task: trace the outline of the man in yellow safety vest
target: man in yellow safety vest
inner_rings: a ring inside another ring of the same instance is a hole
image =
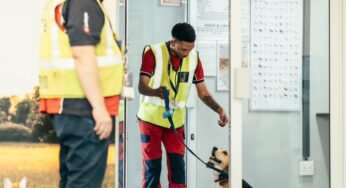
[[[219,114],[219,118],[218,125],[225,126],[228,122],[228,117],[222,107],[213,99],[204,82],[204,75],[202,65],[197,52],[194,48],[194,44],[196,37],[195,32],[192,26],[186,23],[177,23],[172,30],[172,40],[164,43],[146,46],[144,50],[141,69],[139,84],[138,88],[141,95],[140,106],[138,114],[142,145],[143,171],[142,188],[156,188],[161,187],[159,180],[160,180],[162,149],[161,148],[161,141],[165,147],[167,154],[169,188],[186,188],[184,159],[185,149],[183,143],[179,142],[174,132],[170,127],[169,121],[163,118],[162,114],[166,111],[163,98],[163,89],[169,90],[170,109],[175,109],[172,118],[179,137],[184,140],[185,107],[191,85],[195,84],[199,98],[210,108]]]
[[[60,141],[60,188],[96,188],[101,187],[106,170],[109,140],[112,130],[114,118],[118,113],[120,95],[123,83],[123,66],[121,49],[114,37],[108,18],[100,0],[49,0],[44,12],[42,23],[42,30],[40,56],[40,111],[44,113],[53,114],[53,124]]]

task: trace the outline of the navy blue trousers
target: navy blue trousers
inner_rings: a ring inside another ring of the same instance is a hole
[[[95,122],[91,116],[78,116],[72,115],[60,114],[53,116],[53,124],[60,141],[60,188],[98,188],[102,186],[107,164],[109,140],[99,140],[98,137],[93,130]]]

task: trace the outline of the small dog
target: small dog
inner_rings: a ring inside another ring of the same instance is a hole
[[[208,162],[207,165],[212,166],[218,169],[222,170],[227,173],[228,173],[229,167],[229,156],[228,152],[224,149],[215,147],[213,147],[211,157],[210,157]],[[229,185],[228,178],[218,172],[214,171],[213,170],[214,182],[216,182],[216,188],[230,188],[231,186]],[[251,188],[253,187],[244,180],[242,180],[242,187],[245,188]]]
[[[5,178],[4,181],[4,188],[26,188],[27,186],[27,178],[25,177],[18,183],[12,183],[10,179],[9,178]]]
[[[225,149],[214,147],[213,148],[212,153],[207,164],[216,168],[224,171],[227,173],[228,173],[229,163],[229,157],[228,153]],[[229,187],[228,177],[225,177],[221,174],[219,172],[213,171],[214,181],[215,183],[216,181],[216,188],[229,188],[230,186]]]

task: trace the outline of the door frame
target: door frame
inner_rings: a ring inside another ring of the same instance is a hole
[[[345,180],[346,178],[346,174],[344,171],[346,168],[346,142],[344,138],[346,135],[346,129],[343,128],[346,122],[344,117],[346,117],[346,111],[343,106],[346,106],[346,71],[345,58],[342,54],[346,54],[346,37],[342,34],[346,32],[346,24],[344,24],[346,17],[345,11],[346,9],[346,4],[341,0],[330,0],[330,74],[330,131],[330,135],[331,175],[331,188],[342,188],[346,186]]]
[[[241,27],[242,17],[241,13],[242,7],[241,0],[229,0],[229,10],[230,14],[229,19],[230,33],[229,37],[231,65],[230,68],[229,81],[230,85],[229,102],[229,108],[230,126],[229,130],[230,132],[229,147],[230,145],[229,151],[232,151],[232,156],[230,159],[231,168],[229,168],[229,172],[230,176],[229,180],[232,187],[242,187],[242,123],[242,99],[235,99],[235,82],[234,80],[235,70],[242,67],[241,63],[242,57],[241,45],[242,33]]]

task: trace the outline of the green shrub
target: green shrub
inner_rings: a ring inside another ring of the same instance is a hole
[[[3,142],[12,142],[27,141],[31,141],[32,136],[31,135],[31,130],[23,125],[11,123],[5,123],[0,125],[0,141]]]
[[[56,133],[52,125],[51,121],[50,116],[41,114],[39,120],[40,121],[36,121],[33,123],[32,134],[32,141],[35,142],[54,143],[59,143],[59,141],[56,135]]]

